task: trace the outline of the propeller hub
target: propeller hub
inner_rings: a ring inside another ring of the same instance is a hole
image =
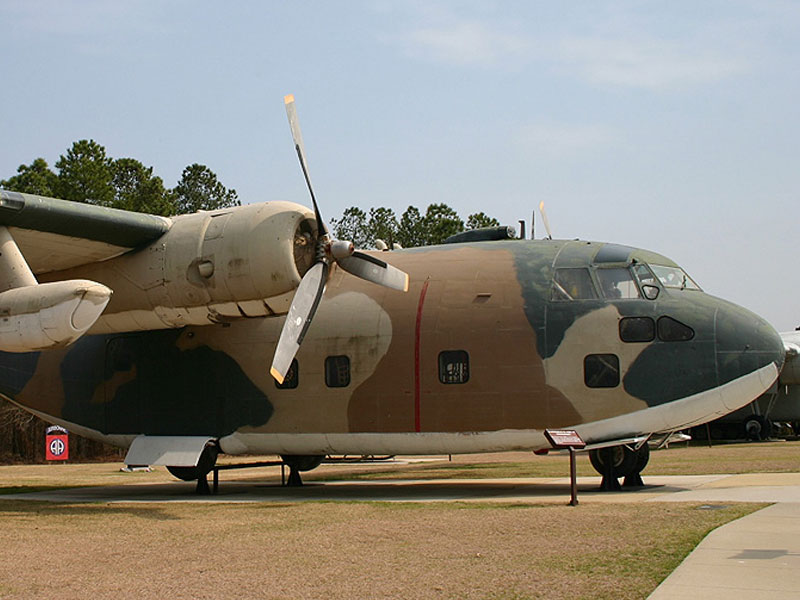
[[[351,241],[339,240],[333,240],[328,246],[328,251],[333,258],[337,260],[351,256],[355,250],[354,245]]]

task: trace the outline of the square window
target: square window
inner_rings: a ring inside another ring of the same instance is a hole
[[[620,371],[619,360],[617,356],[613,354],[594,354],[592,355],[587,355],[584,360],[584,377],[586,386],[592,388],[610,388],[618,386],[620,381]]]
[[[649,342],[655,340],[655,323],[651,317],[625,317],[620,320],[619,325],[619,331],[620,339],[624,342]]]
[[[283,383],[279,383],[275,379],[275,384],[278,389],[294,389],[298,387],[299,379],[299,367],[297,359],[293,359],[289,369],[284,379]]]
[[[461,384],[466,383],[469,379],[469,357],[467,352],[462,350],[457,350],[453,351],[444,351],[439,354],[439,379],[442,384]]]
[[[349,357],[345,355],[340,355],[336,356],[330,356],[325,359],[325,379],[327,387],[347,387],[350,382],[350,364]]]

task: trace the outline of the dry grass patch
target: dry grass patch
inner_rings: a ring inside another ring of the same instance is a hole
[[[584,505],[580,507],[458,504],[307,503],[295,505],[256,504],[64,505],[4,500],[0,505],[0,540],[4,559],[0,565],[0,595],[4,598],[164,598],[207,598],[230,597],[295,598],[645,598],[710,529],[754,510],[757,505],[736,505],[718,510],[698,510],[696,505],[656,504]]]

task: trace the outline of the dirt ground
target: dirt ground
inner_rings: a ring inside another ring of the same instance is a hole
[[[3,559],[0,563],[0,598],[477,598],[641,598],[646,597],[710,529],[755,509],[754,505],[737,505],[717,510],[701,510],[697,505],[589,505],[577,507],[462,504],[403,504],[322,502],[290,505],[256,504],[63,505],[14,500],[0,502],[0,543]]]
[[[552,598],[645,598],[711,529],[758,508],[755,504],[712,507],[673,503],[552,505],[487,504],[452,502],[430,504],[400,503],[307,502],[300,504],[63,504],[3,499],[0,503],[0,598],[217,598],[230,596],[264,598],[477,598],[500,599]],[[327,464],[305,475],[306,479],[566,476],[567,457],[512,453],[475,456],[431,457],[415,462],[397,461],[366,464]],[[750,471],[800,471],[798,441],[760,444],[678,447],[654,452],[645,473],[718,473]],[[0,466],[0,494],[75,486],[171,481],[171,476],[161,467],[150,473],[120,473],[118,464]],[[222,482],[237,480],[280,481],[279,467],[223,471]],[[584,456],[579,471],[594,474]],[[223,461],[258,460],[265,457],[227,458]]]

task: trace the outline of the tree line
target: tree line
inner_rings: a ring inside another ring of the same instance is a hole
[[[409,206],[398,219],[394,211],[386,207],[372,208],[367,212],[357,207],[347,208],[340,219],[331,219],[331,228],[336,238],[352,241],[357,248],[375,248],[379,239],[391,247],[395,242],[405,248],[441,244],[446,238],[466,230],[500,225],[498,221],[482,212],[468,215],[465,223],[454,209],[443,203],[435,203],[429,205],[423,215],[416,206]]]
[[[37,158],[28,165],[20,164],[16,174],[0,182],[0,188],[9,190],[127,210],[167,216],[241,205],[235,189],[227,189],[207,166],[195,163],[187,166],[183,171],[180,179],[173,188],[166,188],[162,178],[153,174],[153,169],[132,158],[113,158],[107,155],[105,148],[93,140],[78,140],[55,163],[54,172],[43,158]]]

